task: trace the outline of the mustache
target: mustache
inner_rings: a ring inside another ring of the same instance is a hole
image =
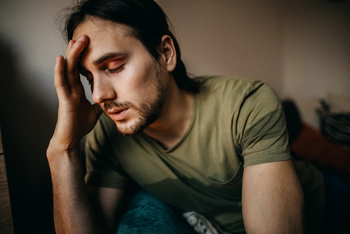
[[[134,105],[130,102],[119,102],[109,101],[104,103],[102,108],[103,110],[103,111],[107,112],[109,109],[114,108],[121,108],[134,107]]]

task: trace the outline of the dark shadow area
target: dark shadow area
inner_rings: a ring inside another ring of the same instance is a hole
[[[0,39],[0,122],[5,156],[13,219],[15,234],[26,233],[53,233],[52,196],[52,188],[50,174],[46,156],[46,149],[54,128],[56,118],[54,113],[49,112],[44,99],[38,99],[38,95],[33,95],[34,90],[28,90],[23,84],[23,80],[32,78],[34,74],[22,74],[19,72],[20,62],[16,57],[12,50],[13,46]]]

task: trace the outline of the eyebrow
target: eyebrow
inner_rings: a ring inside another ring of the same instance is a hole
[[[117,52],[109,52],[111,53],[107,53],[101,56],[101,57],[94,61],[93,62],[94,65],[99,65],[108,60],[114,58],[118,57],[125,56],[125,53]]]

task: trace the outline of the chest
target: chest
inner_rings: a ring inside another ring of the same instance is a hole
[[[201,131],[194,126],[191,132],[178,147],[169,151],[164,151],[156,142],[151,139],[139,136],[130,147],[126,147],[116,155],[124,171],[134,180],[139,184],[146,186],[159,183],[166,181],[175,181],[180,182],[190,187],[206,188],[213,187],[213,189],[230,189],[240,182],[242,171],[242,161],[241,157],[238,153],[232,139],[232,135],[230,131],[219,131],[215,126],[207,126],[205,131]]]

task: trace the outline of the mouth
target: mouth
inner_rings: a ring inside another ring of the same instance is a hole
[[[128,110],[128,108],[124,108],[122,109],[117,109],[111,110],[107,112],[108,116],[115,121],[121,121],[125,119],[126,114]]]

